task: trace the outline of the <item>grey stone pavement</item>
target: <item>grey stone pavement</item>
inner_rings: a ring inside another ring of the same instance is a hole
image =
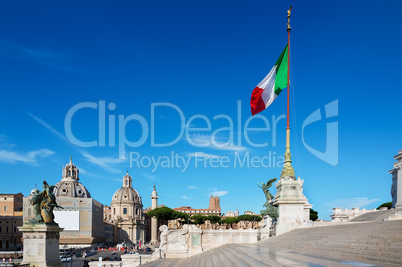
[[[194,266],[271,266],[275,267],[279,266],[283,267],[298,266],[318,267],[325,266],[335,267],[340,266],[357,266],[364,267],[375,266],[392,267],[401,265],[376,263],[368,261],[356,260],[345,258],[336,258],[319,254],[292,251],[291,249],[280,249],[253,244],[247,245],[235,245],[231,244],[222,246],[187,259],[163,259],[151,262],[143,265],[144,267],[159,266],[157,267],[172,266],[181,266],[183,267]]]

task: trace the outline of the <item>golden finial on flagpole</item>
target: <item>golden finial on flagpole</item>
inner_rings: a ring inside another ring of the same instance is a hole
[[[287,16],[288,20],[287,25],[287,31],[290,31],[291,30],[290,23],[291,11],[292,7],[291,5],[288,11],[287,10],[288,15]]]

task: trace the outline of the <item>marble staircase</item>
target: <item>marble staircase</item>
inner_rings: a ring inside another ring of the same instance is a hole
[[[392,209],[388,210],[384,210],[363,214],[354,218],[348,221],[351,222],[375,222],[382,221],[389,216],[394,213],[395,213],[395,209]]]
[[[378,218],[365,218],[372,221],[364,221],[347,223],[324,227],[314,227],[295,230],[286,234],[253,244],[234,244],[222,246],[186,259],[163,259],[149,263],[143,266],[350,266],[354,263],[364,266],[402,266],[402,220],[388,221],[383,221]],[[390,215],[385,212],[380,217]]]
[[[400,264],[402,267],[402,221],[387,221],[352,223],[348,223],[327,227],[322,227],[303,229],[293,231],[287,235],[280,236],[267,240],[265,245],[271,245],[277,248],[288,248],[293,250],[343,258],[374,261],[383,263]]]

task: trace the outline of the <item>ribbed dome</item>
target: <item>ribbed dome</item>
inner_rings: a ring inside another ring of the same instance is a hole
[[[53,192],[56,197],[71,197],[92,198],[89,192],[79,181],[79,169],[72,163],[72,159],[70,156],[70,162],[66,164],[62,171],[62,180],[56,184]]]
[[[58,182],[55,186],[54,191],[54,195],[57,197],[74,197],[91,198],[91,196],[88,190],[80,183],[74,180],[62,179],[62,181]]]
[[[138,193],[135,189],[128,187],[122,187],[115,192],[112,198],[112,202],[132,201],[132,202],[141,204],[141,199]]]
[[[135,204],[142,204],[141,198],[139,194],[136,190],[132,188],[132,180],[127,171],[127,173],[123,178],[123,186],[115,192],[112,198],[112,204],[118,202],[131,202]]]

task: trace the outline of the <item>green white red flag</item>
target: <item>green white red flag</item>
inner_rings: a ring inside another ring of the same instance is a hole
[[[288,44],[285,48],[279,58],[271,70],[268,74],[255,88],[252,93],[250,103],[251,107],[251,111],[253,116],[267,108],[276,98],[284,88],[288,86],[287,78],[288,76],[288,60],[287,62],[288,54]]]

